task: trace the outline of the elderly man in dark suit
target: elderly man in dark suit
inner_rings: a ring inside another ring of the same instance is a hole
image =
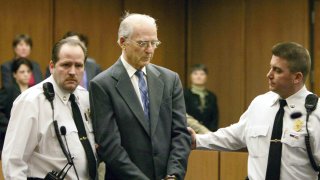
[[[119,28],[118,37],[118,42],[122,50],[122,55],[115,64],[95,77],[90,83],[90,99],[96,142],[98,145],[97,151],[99,156],[106,164],[106,179],[142,180],[179,179],[184,179],[188,158],[190,151],[190,136],[186,127],[186,116],[182,85],[178,76],[176,73],[167,69],[150,63],[155,50],[160,43],[157,37],[157,27],[154,19],[148,15],[134,14],[127,14],[122,21]]]

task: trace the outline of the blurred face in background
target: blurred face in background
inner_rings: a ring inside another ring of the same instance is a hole
[[[14,51],[14,52],[16,56],[16,58],[22,57],[23,58],[27,58],[31,53],[31,46],[24,41],[21,41],[15,46]]]
[[[200,86],[204,86],[206,84],[207,78],[207,73],[206,75],[205,71],[201,70],[196,70],[192,72],[190,76],[191,76],[191,81],[192,85]]]
[[[32,73],[31,69],[26,65],[25,64],[21,64],[17,71],[13,73],[13,75],[18,85],[19,84],[24,85],[28,85],[29,81],[31,77]]]

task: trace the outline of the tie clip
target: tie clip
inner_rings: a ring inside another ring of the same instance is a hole
[[[270,142],[276,143],[280,142],[281,144],[281,140],[277,139],[272,139],[274,140],[270,140]]]
[[[86,138],[88,137],[84,136],[80,138],[80,141],[88,139]]]

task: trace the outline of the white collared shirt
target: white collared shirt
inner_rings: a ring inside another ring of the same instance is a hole
[[[58,121],[59,130],[62,125],[66,127],[66,137],[69,149],[75,165],[78,174],[80,179],[89,179],[88,165],[86,155],[78,136],[78,131],[73,119],[71,103],[68,101],[70,94],[61,90],[55,82],[51,75],[49,78],[22,93],[14,102],[4,144],[2,155],[3,172],[5,179],[26,179],[26,177],[33,177],[44,178],[47,173],[54,170],[59,172],[67,163],[67,159],[63,153],[56,136],[53,124],[52,115],[52,110],[49,102],[45,97],[43,93],[42,84],[48,81],[52,83],[55,91],[55,97],[53,101],[54,107],[54,119]],[[83,88],[78,86],[74,93],[81,112],[87,134],[93,150],[95,152],[93,131],[91,121],[89,114],[90,109],[88,92]],[[73,166],[67,174],[66,179],[77,179],[75,173]],[[66,143],[63,136],[62,138],[66,147]]]
[[[140,92],[138,82],[139,84],[139,79],[135,74],[135,72],[138,70],[136,69],[127,62],[127,60],[125,60],[123,55],[121,55],[121,60],[131,80],[133,86],[138,97],[142,107],[144,109],[143,103],[141,98],[141,94]],[[144,73],[144,78],[147,86],[147,81],[146,77],[147,75],[146,71],[146,67],[144,67],[140,70]]]
[[[240,118],[239,122],[228,127],[222,128],[215,132],[196,136],[197,148],[206,148],[218,150],[234,150],[247,147],[249,155],[248,160],[248,175],[250,180],[264,180],[266,173],[270,143],[274,120],[279,107],[279,95],[273,92],[269,92],[255,98],[246,111]],[[310,93],[304,86],[301,90],[286,99],[288,105],[284,107],[285,112],[283,122],[282,147],[281,170],[280,179],[285,180],[317,179],[317,174],[311,166],[307,153],[305,144],[306,126],[306,110],[304,106],[305,98]],[[320,107],[318,103],[317,109],[310,116],[308,124],[308,128],[311,138],[311,146],[317,162],[319,163],[320,159]],[[294,112],[300,112],[303,114],[301,118],[291,120],[290,115]],[[297,121],[303,121],[301,128],[296,128]]]

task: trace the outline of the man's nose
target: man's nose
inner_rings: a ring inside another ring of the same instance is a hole
[[[74,65],[73,65],[70,67],[69,74],[75,74],[75,71],[76,69]]]
[[[149,43],[145,50],[145,52],[149,53],[150,54],[154,53],[155,47],[152,46],[151,43]]]
[[[266,75],[267,78],[271,78],[272,74],[272,70],[269,70],[269,71]]]

